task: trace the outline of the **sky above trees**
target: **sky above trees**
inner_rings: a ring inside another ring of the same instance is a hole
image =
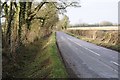
[[[69,17],[70,21],[70,24],[74,24],[87,23],[92,23],[90,24],[98,23],[102,21],[109,21],[114,23],[118,23],[118,3],[120,0],[81,0],[81,6],[83,7],[75,8],[67,8],[67,13],[65,14]]]
[[[102,21],[108,21],[114,23],[118,23],[118,3],[120,0],[80,0],[80,3],[82,7],[75,8],[71,7],[67,8],[67,13],[64,13],[69,17],[70,23],[70,24],[74,24],[87,23],[92,24],[96,23],[100,23]],[[42,1],[40,0],[34,0],[37,1]],[[3,18],[2,23],[4,20]]]

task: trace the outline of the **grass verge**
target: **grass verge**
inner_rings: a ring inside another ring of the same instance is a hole
[[[120,52],[120,44],[117,44],[115,45],[107,43],[99,42],[90,38],[89,38],[82,36],[78,36],[72,33],[68,32],[65,32],[68,34],[82,40],[95,44],[99,46],[106,47],[106,48],[114,50]]]
[[[19,55],[18,60],[19,68],[18,66],[15,68],[11,68],[11,70],[9,70],[9,75],[10,73],[9,77],[12,77],[10,76],[17,78],[67,78],[68,76],[68,75],[64,66],[64,64],[63,64],[57,51],[57,49],[55,37],[55,33],[54,32],[51,36],[44,38],[36,40],[35,42],[25,46],[21,46],[18,51]],[[11,64],[10,66],[12,66]]]

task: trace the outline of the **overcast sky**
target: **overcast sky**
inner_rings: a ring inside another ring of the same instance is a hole
[[[80,0],[81,4],[82,7],[78,8],[67,8],[67,13],[66,13],[69,18],[70,22],[70,24],[74,24],[87,23],[91,23],[95,24],[93,23],[98,23],[102,21],[109,21],[114,23],[118,23],[118,3],[120,0]],[[36,0],[38,1],[40,0]]]
[[[81,0],[81,6],[83,7],[77,8],[67,8],[67,13],[66,13],[68,16],[70,20],[70,23],[73,24],[77,24],[85,22],[86,23],[98,23],[102,21],[109,21],[114,23],[118,23],[118,3],[120,0]]]

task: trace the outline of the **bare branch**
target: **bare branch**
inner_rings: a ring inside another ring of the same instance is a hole
[[[79,3],[77,2],[67,2],[69,3],[62,1],[62,3],[54,3],[54,5],[58,10],[62,9],[66,9],[68,7],[81,7]]]
[[[42,7],[45,3],[49,3],[47,2],[41,2],[34,10],[30,15],[28,18],[29,20],[33,19],[33,18]]]
[[[39,19],[44,20],[46,18],[40,17],[35,17],[32,19]]]

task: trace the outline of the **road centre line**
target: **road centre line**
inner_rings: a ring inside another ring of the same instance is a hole
[[[75,42],[74,43],[90,51],[99,56],[101,55],[97,53],[87,48],[86,48],[79,44]],[[104,63],[103,63],[105,66],[115,71],[115,72],[119,72],[118,71],[109,66]],[[68,39],[73,42],[69,37]],[[117,64],[115,61],[114,64],[116,63]]]
[[[120,66],[119,64],[113,61],[109,61],[112,63],[118,66]]]
[[[69,38],[68,37],[69,40],[82,47],[86,49],[87,50],[88,50],[93,53],[99,56],[101,56],[101,55],[95,52],[90,49],[83,46],[73,41]]]
[[[103,64],[110,69],[112,69],[114,71],[118,73],[119,72],[106,64],[102,62],[102,64]],[[83,47],[84,49],[84,47],[79,44],[79,46]],[[70,38],[68,39],[73,42]],[[74,42],[74,43],[78,45],[78,44]],[[96,52],[95,51],[95,53],[96,53]],[[94,58],[93,57],[93,59],[94,59]]]
[[[97,55],[99,56],[101,55],[97,53],[85,47],[84,47],[81,45],[75,42],[74,43],[84,48]],[[111,61],[110,62],[118,66],[120,66],[117,62]],[[73,42],[69,37],[68,39]]]

